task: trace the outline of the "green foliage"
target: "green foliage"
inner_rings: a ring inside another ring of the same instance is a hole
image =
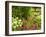
[[[14,6],[12,7],[12,11],[13,12],[12,15],[13,17],[19,17],[20,18],[21,17],[21,18],[24,17],[25,18],[29,14],[27,13],[29,8],[27,7],[25,8],[25,7],[20,7],[20,6],[18,7],[17,5],[16,7]],[[27,14],[26,13],[27,13]],[[26,14],[26,15],[25,15]]]
[[[18,29],[15,29],[23,25],[27,25],[27,26],[31,27],[33,23],[37,23],[38,27],[39,30],[41,27],[41,8],[39,7],[34,7],[22,6],[12,6],[12,30],[15,31]],[[28,22],[23,22],[23,20],[26,20]],[[28,17],[32,19],[28,20],[30,19],[27,20]]]
[[[38,25],[38,29],[42,28],[41,27],[40,23],[41,25],[41,16],[40,15],[36,17],[36,21]]]
[[[22,26],[23,23],[21,19],[18,19],[18,17],[14,18],[12,16],[12,27],[13,31],[17,29],[15,28]]]

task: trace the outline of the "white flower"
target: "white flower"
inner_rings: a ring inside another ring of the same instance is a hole
[[[21,24],[20,27],[22,26]]]
[[[21,22],[20,26],[22,26],[23,23]]]
[[[16,26],[12,26],[15,28],[16,28]]]
[[[22,19],[18,20],[21,21],[21,20]]]
[[[17,16],[16,19],[19,19]]]
[[[13,22],[16,24],[17,24],[17,21]]]

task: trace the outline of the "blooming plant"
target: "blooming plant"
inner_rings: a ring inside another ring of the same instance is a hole
[[[12,31],[16,31],[23,30],[37,30],[41,29],[41,8],[39,7],[30,7],[18,6],[12,6]]]

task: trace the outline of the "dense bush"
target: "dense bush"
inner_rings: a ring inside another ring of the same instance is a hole
[[[32,7],[20,6],[12,6],[12,29],[13,31],[20,30],[29,30],[40,29],[41,27],[41,8],[39,7]],[[36,28],[35,29],[35,27],[36,27]]]

